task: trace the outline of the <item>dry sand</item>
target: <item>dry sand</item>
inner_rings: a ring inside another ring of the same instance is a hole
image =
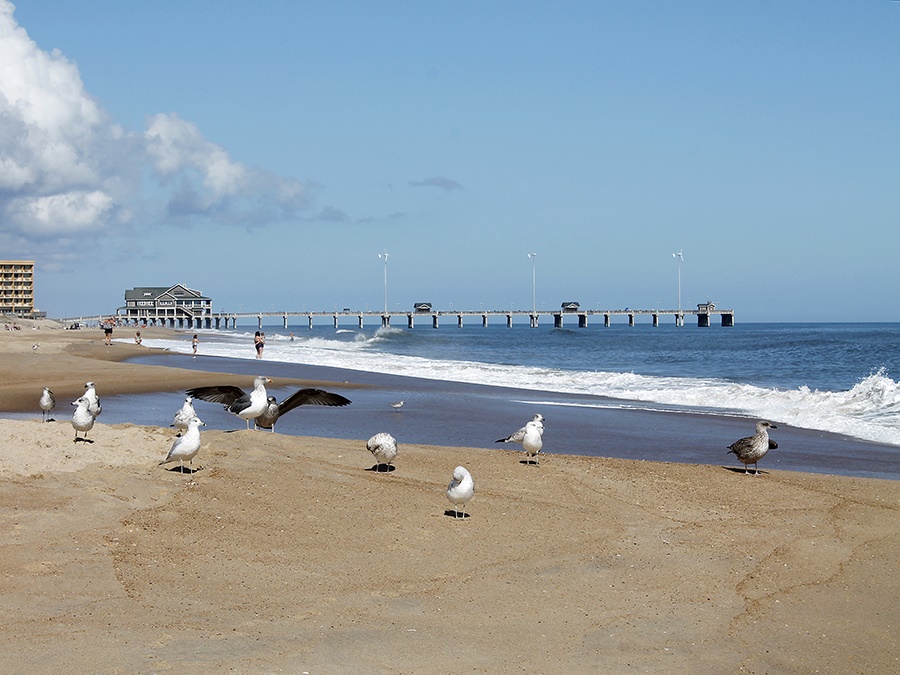
[[[35,420],[0,420],[0,516],[2,520],[0,646],[4,672],[194,672],[385,673],[520,672],[890,673],[900,671],[900,482],[773,471],[756,478],[724,468],[554,455],[528,467],[516,451],[403,445],[392,473],[375,473],[364,442],[295,437],[269,432],[204,430],[195,474],[158,466],[175,435],[170,428],[95,424],[91,444],[73,442],[70,404],[91,378],[102,394],[178,389],[221,379],[218,375],[118,362],[141,347],[120,344],[106,350],[100,331],[33,330],[22,321],[23,331],[0,333],[0,410],[34,409]],[[477,484],[468,519],[454,519],[444,493],[455,465],[469,467]],[[41,424],[37,398],[45,384],[57,391],[56,423]]]

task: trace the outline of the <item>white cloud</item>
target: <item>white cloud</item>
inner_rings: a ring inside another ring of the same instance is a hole
[[[157,114],[151,118],[145,137],[148,158],[164,184],[173,189],[167,208],[170,216],[191,216],[216,214],[219,219],[233,222],[258,223],[293,214],[305,204],[307,189],[299,181],[283,178],[267,172],[251,169],[231,159],[225,150],[203,138],[197,126],[172,114]]]
[[[29,233],[39,236],[59,234],[60,224],[65,224],[65,231],[69,233],[89,231],[95,227],[97,222],[106,222],[114,206],[112,197],[101,190],[85,191],[70,190],[66,192],[40,197],[31,197],[11,200],[7,210],[16,222],[29,223]]]
[[[132,225],[137,214],[163,219],[206,219],[222,222],[264,224],[273,219],[293,216],[306,205],[308,190],[301,182],[251,168],[232,159],[224,149],[204,139],[197,126],[173,114],[152,115],[145,133],[128,132],[113,122],[85,88],[77,67],[58,51],[48,52],[41,50],[14,18],[14,6],[7,0],[0,0],[0,234],[45,242],[70,235],[113,234]],[[147,175],[159,179],[159,190],[143,193],[143,180]]]
[[[429,177],[418,181],[410,181],[410,185],[414,187],[437,187],[446,191],[462,189],[462,185],[457,181],[441,176],[437,176],[433,177]]]

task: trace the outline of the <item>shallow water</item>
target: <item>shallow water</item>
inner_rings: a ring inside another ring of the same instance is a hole
[[[270,390],[280,401],[295,389],[279,385],[278,378],[293,378],[337,383],[326,387],[351,398],[351,406],[340,408],[304,406],[285,415],[276,426],[277,433],[360,440],[360,452],[366,452],[365,440],[379,431],[388,431],[403,444],[454,446],[513,449],[519,447],[494,442],[522,426],[537,411],[545,416],[544,452],[719,465],[743,470],[726,446],[754,432],[753,420],[714,412],[692,412],[666,405],[653,406],[591,395],[554,393],[398,376],[316,366],[239,359],[162,354],[135,359],[138,363],[237,373],[222,384],[235,384],[249,391],[254,375],[264,374],[275,380]],[[776,469],[900,479],[900,451],[894,446],[862,441],[837,434],[806,430],[781,423],[770,435],[780,445],[760,462],[761,471]],[[168,426],[183,400],[183,391],[154,394],[103,397],[103,422]],[[217,405],[196,400],[195,409],[210,429],[244,429],[246,423]],[[399,399],[406,402],[399,412],[389,405]],[[341,387],[344,381],[363,386],[358,388]]]

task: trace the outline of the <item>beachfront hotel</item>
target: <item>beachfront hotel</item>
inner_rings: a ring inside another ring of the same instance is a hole
[[[34,261],[14,260],[0,260],[0,314],[32,317],[34,313]]]
[[[132,324],[142,324],[187,327],[209,327],[212,310],[212,299],[204,296],[200,291],[179,284],[168,287],[138,287],[125,291],[125,306],[117,309],[119,319]]]

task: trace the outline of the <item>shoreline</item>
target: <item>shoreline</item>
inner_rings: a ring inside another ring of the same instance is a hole
[[[316,387],[334,391],[351,399],[353,405],[341,410],[306,406],[279,420],[279,433],[347,439],[368,438],[375,430],[392,432],[401,442],[498,449],[495,439],[508,435],[538,411],[546,417],[544,453],[742,467],[726,450],[733,441],[753,433],[754,419],[729,415],[628,407],[628,402],[597,396],[545,392],[281,362],[188,354],[118,342],[106,348],[100,330],[94,331],[59,331],[69,372],[60,393],[58,381],[50,379],[59,400],[80,397],[84,381],[95,380],[106,405],[105,421],[165,426],[180,406],[186,389],[202,385],[234,384],[248,391],[254,375],[263,374],[275,380],[267,389],[280,400],[296,387]],[[900,447],[780,424],[771,436],[780,446],[761,461],[761,471],[784,470],[900,480]],[[18,371],[0,385],[0,410],[19,413],[19,419],[38,409],[19,386],[37,372],[41,353],[13,361]],[[214,404],[195,402],[195,408],[211,428],[236,429],[235,418]],[[146,338],[184,336],[186,343],[191,332],[160,328],[142,329]],[[11,365],[0,352],[0,368],[10,376]],[[407,401],[400,413],[389,405],[398,399]]]
[[[168,396],[163,424],[107,423],[118,390],[126,397],[166,381],[182,386],[219,382],[225,373],[129,363],[135,348],[105,348],[100,336],[42,338],[0,336],[0,396],[38,396],[44,378],[80,393],[87,378],[97,381],[106,408],[89,435],[93,443],[73,443],[68,400],[58,396],[57,423],[0,418],[0,515],[9,538],[0,548],[0,582],[7,610],[0,622],[0,649],[21,671],[149,672],[180,671],[303,672],[698,672],[891,672],[900,658],[900,590],[895,571],[900,563],[900,481],[786,471],[765,462],[758,478],[724,466],[549,454],[533,467],[509,447],[454,447],[402,442],[393,471],[376,473],[363,436],[345,439],[230,429],[206,426],[193,474],[159,464],[174,439]],[[455,465],[470,469],[477,487],[465,519],[455,519],[444,492]],[[364,410],[368,396],[390,396],[393,390],[364,381],[326,384],[353,388],[351,407],[320,411],[388,421],[390,412]],[[489,409],[494,425],[507,418]],[[650,426],[632,432],[652,438]]]

